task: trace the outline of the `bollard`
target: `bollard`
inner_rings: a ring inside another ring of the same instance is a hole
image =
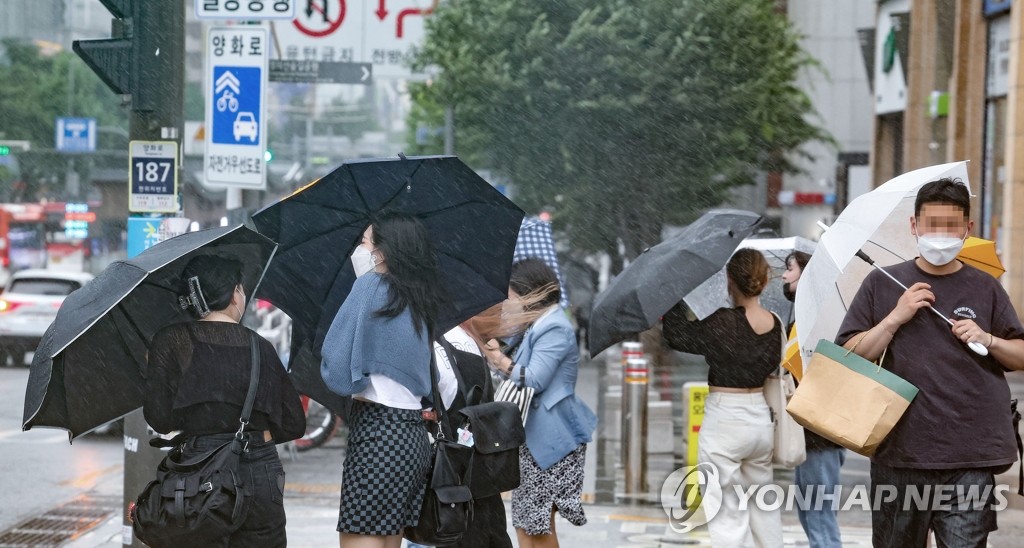
[[[623,413],[626,418],[626,422],[622,437],[622,442],[625,449],[624,467],[625,471],[625,494],[638,494],[647,492],[646,470],[647,460],[647,408],[649,369],[648,360],[644,358],[632,358],[627,361],[624,371],[625,389],[623,396]]]
[[[627,418],[626,381],[626,371],[628,361],[632,359],[639,359],[644,357],[642,343],[638,342],[622,342],[621,350],[620,372],[622,376],[621,385],[620,412],[620,427],[619,432],[620,452],[619,465],[623,466],[626,460],[626,440],[625,435]]]

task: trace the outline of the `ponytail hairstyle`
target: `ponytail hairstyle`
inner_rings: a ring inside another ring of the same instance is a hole
[[[747,297],[756,297],[760,295],[767,284],[769,275],[769,266],[763,255],[758,251],[751,249],[745,248],[737,251],[730,259],[727,265],[727,274],[729,279],[740,293]]]
[[[210,255],[200,255],[190,260],[183,271],[179,291],[179,301],[195,319],[200,319],[211,311],[223,310],[230,305],[236,287],[242,283],[242,265],[239,261]]]

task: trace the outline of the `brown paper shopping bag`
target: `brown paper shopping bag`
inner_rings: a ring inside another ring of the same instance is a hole
[[[827,340],[820,340],[798,387],[787,407],[787,411],[802,426],[836,443],[865,456],[871,456],[900,419],[919,391],[916,387],[893,373]]]

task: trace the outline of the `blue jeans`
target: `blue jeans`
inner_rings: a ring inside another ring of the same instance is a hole
[[[837,495],[836,488],[840,479],[840,469],[845,460],[845,449],[841,447],[808,448],[806,461],[795,468],[795,482],[801,493],[810,492],[807,509],[799,508],[798,513],[800,522],[808,538],[810,548],[840,548],[842,545],[836,510],[840,503],[838,496],[823,499],[822,494]]]

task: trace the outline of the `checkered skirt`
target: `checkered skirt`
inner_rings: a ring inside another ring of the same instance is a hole
[[[401,533],[405,527],[415,525],[418,521],[426,485],[426,477],[431,455],[427,432],[420,411],[390,408],[382,405],[356,400],[353,404],[350,420],[347,457],[344,462],[339,519],[337,528],[338,532],[369,535],[392,535]]]

